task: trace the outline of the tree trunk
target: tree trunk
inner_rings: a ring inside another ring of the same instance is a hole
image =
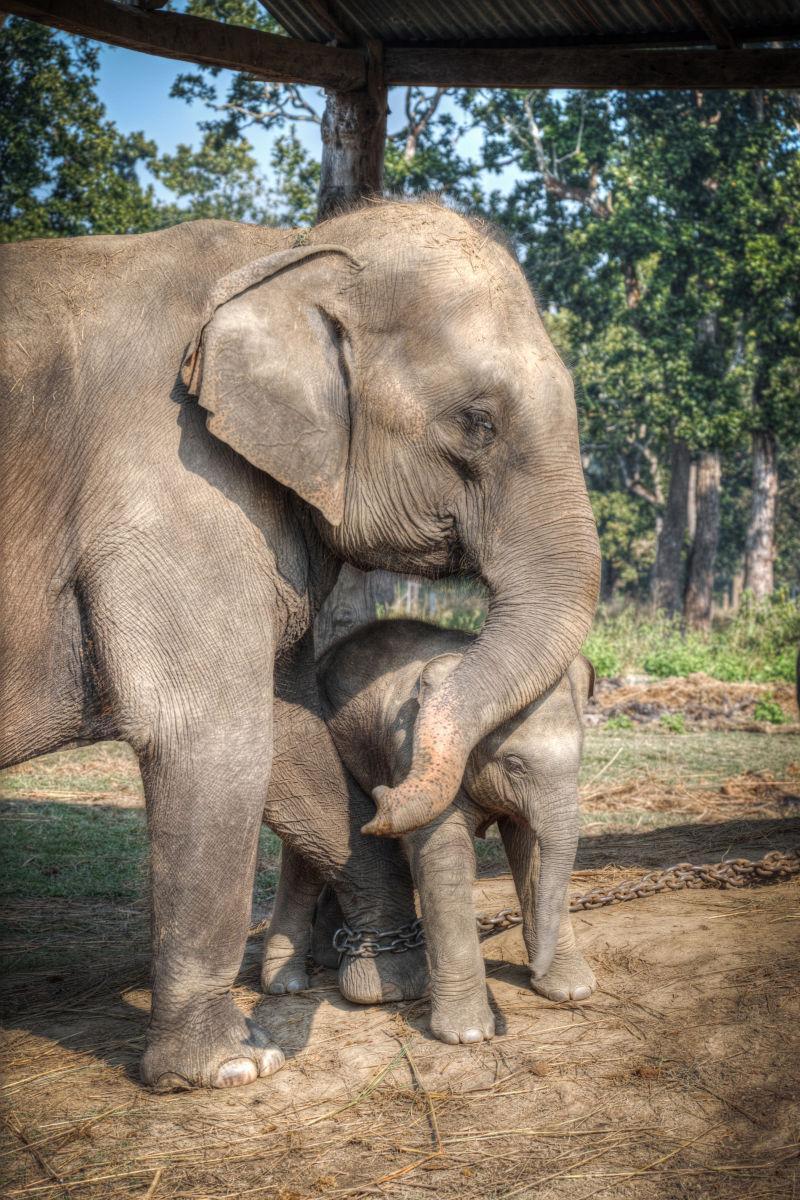
[[[363,90],[348,92],[326,91],[326,106],[322,123],[322,158],[317,218],[321,221],[344,210],[370,195],[380,195],[382,191],[384,152],[388,106],[380,43],[368,42],[367,85]]]
[[[683,548],[687,525],[691,458],[687,444],[682,439],[672,443],[669,490],[660,535],[658,539],[652,585],[652,602],[654,607],[672,615],[681,611],[683,600]]]
[[[387,90],[383,76],[380,44],[370,42],[367,47],[368,61],[367,88],[354,92],[326,92],[326,106],[322,124],[322,160],[317,218],[321,221],[358,203],[367,196],[381,195],[388,106]],[[390,605],[395,597],[395,576],[386,571],[364,572],[345,564],[334,588],[317,617],[314,633],[316,653],[320,654],[354,627],[375,620],[377,605]]]
[[[342,568],[335,587],[323,605],[317,617],[314,628],[315,650],[318,656],[357,626],[369,623],[376,618],[378,607],[388,608],[395,600],[396,582],[400,577],[383,570],[363,572],[346,563]]]
[[[719,536],[720,518],[720,483],[721,473],[720,456],[717,450],[701,452],[697,462],[695,478],[695,529],[689,561],[687,587],[683,614],[688,624],[699,629],[710,628],[712,610],[714,571]]]
[[[775,528],[778,488],[775,437],[770,431],[757,431],[752,436],[752,493],[750,515],[746,537],[745,556],[745,586],[757,601],[772,595],[774,585],[773,569]]]

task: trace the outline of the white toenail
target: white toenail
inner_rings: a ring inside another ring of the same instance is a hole
[[[482,1032],[476,1028],[471,1028],[464,1031],[461,1038],[462,1042],[467,1043],[474,1043],[483,1040]]]
[[[283,1066],[285,1062],[285,1057],[282,1051],[277,1047],[273,1047],[261,1052],[260,1061],[260,1074],[265,1075],[272,1074]]]
[[[584,985],[575,989],[573,993],[573,999],[580,1000],[588,998],[590,994],[590,989]]]
[[[251,1059],[231,1059],[222,1065],[218,1070],[216,1082],[216,1087],[227,1087],[244,1085],[252,1082],[257,1078],[258,1072],[257,1066]]]

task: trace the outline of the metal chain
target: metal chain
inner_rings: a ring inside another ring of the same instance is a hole
[[[607,890],[595,889],[573,899],[568,907],[570,912],[590,910],[663,892],[711,887],[744,887],[760,883],[779,882],[800,873],[800,849],[787,852],[772,851],[756,862],[741,858],[713,864],[696,865],[683,862],[662,871],[649,873],[636,880],[627,880]],[[381,931],[374,929],[354,930],[345,925],[336,931],[333,941],[334,948],[341,954],[353,957],[373,957],[382,953],[402,953],[425,944],[422,923],[420,919],[396,930]],[[518,909],[505,908],[493,916],[476,915],[479,937],[493,936],[521,924],[523,919]]]
[[[590,910],[663,892],[711,887],[745,887],[760,883],[779,882],[800,873],[800,849],[787,852],[772,851],[756,862],[741,858],[713,864],[696,865],[683,862],[662,871],[649,873],[636,880],[627,880],[607,890],[598,888],[573,899],[568,907],[570,912]],[[479,935],[484,937],[494,935],[522,923],[522,916],[517,909],[504,909],[493,917],[482,915],[477,917]]]
[[[333,937],[333,947],[342,955],[373,958],[382,953],[403,953],[423,945],[425,939],[421,920],[417,919],[408,925],[391,930],[383,931],[373,928],[354,930],[345,924],[336,931]]]

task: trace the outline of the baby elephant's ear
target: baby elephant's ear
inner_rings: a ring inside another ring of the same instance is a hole
[[[219,281],[210,296],[204,320],[184,359],[182,377],[188,389],[208,412],[207,429],[252,463],[317,508],[333,526],[342,523],[350,437],[349,384],[345,359],[349,349],[343,313],[342,289],[359,266],[345,249],[330,245],[309,245],[279,252],[249,264]]]
[[[444,680],[454,671],[461,661],[462,656],[454,653],[445,653],[428,661],[423,668],[418,678],[417,687],[417,699],[421,706],[429,696],[440,687]]]
[[[587,702],[594,695],[595,681],[595,670],[592,663],[583,655],[579,655],[568,669],[567,675],[571,688],[573,703],[578,714],[583,714]]]

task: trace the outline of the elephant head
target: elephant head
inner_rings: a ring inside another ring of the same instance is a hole
[[[579,827],[578,782],[583,740],[583,707],[593,691],[594,671],[589,661],[579,655],[559,683],[481,741],[469,757],[462,786],[463,793],[487,816],[483,828],[497,819],[507,850],[523,915],[523,933],[533,979],[541,978],[549,970],[555,950],[578,843]],[[446,653],[429,660],[419,676],[419,700],[438,689],[462,661],[462,653]]]
[[[580,464],[576,413],[570,377],[548,338],[524,276],[509,250],[487,229],[435,203],[386,202],[335,218],[311,231],[304,244],[272,254],[219,281],[186,360],[183,379],[208,413],[209,430],[307,503],[322,537],[336,556],[364,569],[379,567],[428,575],[468,574],[483,581],[490,597],[486,626],[459,666],[420,709],[410,772],[397,789],[375,788],[377,815],[366,830],[391,836],[422,826],[445,808],[457,792],[470,751],[486,733],[530,703],[561,677],[585,638],[596,602],[599,562],[597,536]]]

